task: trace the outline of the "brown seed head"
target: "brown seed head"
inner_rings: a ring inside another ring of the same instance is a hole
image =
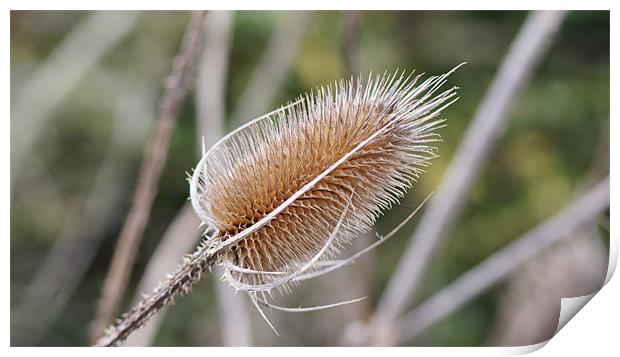
[[[196,168],[191,182],[191,200],[200,218],[215,233],[205,242],[220,252],[220,260],[229,268],[227,278],[239,289],[260,291],[283,286],[304,271],[317,269],[322,261],[333,257],[355,234],[370,230],[378,215],[395,204],[437,155],[437,148],[432,145],[441,139],[436,131],[445,121],[437,117],[443,109],[456,100],[456,87],[436,93],[453,70],[443,75],[429,78],[416,86],[420,76],[407,78],[398,73],[348,81],[339,81],[333,87],[321,88],[315,93],[307,94],[285,108],[258,119],[228,135],[206,153]],[[286,278],[269,272],[288,274]]]

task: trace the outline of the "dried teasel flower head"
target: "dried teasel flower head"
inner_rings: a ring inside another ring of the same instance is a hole
[[[253,300],[267,304],[264,293],[276,288],[288,289],[290,283],[319,275],[342,265],[343,261],[331,261],[356,234],[370,230],[377,216],[397,202],[437,155],[435,144],[441,139],[435,131],[444,125],[444,119],[439,118],[441,111],[456,100],[456,87],[439,91],[455,68],[446,74],[431,77],[418,84],[422,75],[405,77],[404,72],[339,82],[303,96],[294,103],[254,120],[232,132],[204,153],[190,180],[190,197],[194,208],[209,232],[204,244],[218,255],[218,262],[225,267],[225,277],[234,288],[248,292]],[[261,293],[264,300],[258,300],[257,293]]]

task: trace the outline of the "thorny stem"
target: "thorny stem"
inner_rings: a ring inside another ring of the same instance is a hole
[[[201,244],[193,254],[185,256],[183,263],[179,266],[174,274],[168,276],[167,280],[160,283],[150,295],[143,296],[142,300],[133,308],[127,313],[122,315],[117,324],[106,329],[104,336],[97,341],[96,346],[105,347],[115,346],[126,339],[129,335],[139,328],[163,307],[169,304],[174,304],[175,298],[189,292],[194,285],[202,278],[203,273],[208,270],[210,271],[217,259],[217,253],[212,253],[206,244]]]
[[[184,38],[179,54],[173,64],[172,71],[163,96],[157,127],[153,138],[147,149],[139,175],[136,191],[131,208],[123,227],[120,236],[105,283],[102,295],[95,318],[91,327],[91,337],[93,341],[97,338],[116,312],[122,296],[128,282],[131,270],[143,232],[146,226],[157,189],[159,179],[166,160],[167,151],[176,122],[177,115],[186,92],[186,83],[194,60],[200,52],[199,50],[203,33],[203,28],[206,12],[202,11],[194,14]]]

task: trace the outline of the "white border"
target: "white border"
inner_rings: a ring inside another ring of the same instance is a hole
[[[339,2],[331,0],[316,0],[304,3],[297,1],[250,1],[228,0],[224,2],[211,2],[196,0],[177,0],[173,1],[145,0],[124,1],[120,0],[96,1],[62,0],[53,1],[37,0],[3,1],[6,7],[0,18],[3,46],[10,47],[10,9],[20,10],[31,9],[153,9],[180,10],[209,8],[214,9],[234,9],[245,10],[264,9],[414,9],[421,10],[448,9],[452,10],[475,9],[521,10],[530,9],[608,9],[617,10],[616,4],[611,1],[535,1],[394,1],[390,0],[374,1]],[[612,277],[608,284],[545,346],[535,353],[546,355],[581,355],[589,352],[617,350],[617,339],[620,293],[620,282]],[[338,354],[354,352],[375,354],[383,352],[393,355],[468,355],[512,355],[537,350],[535,346],[517,348],[417,348],[413,350],[405,348],[390,348],[389,351],[366,348],[345,351],[333,348],[309,349],[275,348],[252,349],[251,354],[290,357],[293,352],[297,356],[331,353]],[[8,163],[10,159],[10,140],[2,140],[2,159],[5,169],[2,178],[2,223],[6,237],[2,240],[5,257],[2,268],[5,290],[10,286],[10,265],[6,255],[10,255],[10,179]],[[620,155],[617,141],[620,137],[616,103],[612,98],[620,98],[617,88],[618,82],[618,72],[616,68],[618,56],[618,43],[611,40],[611,117],[610,129],[612,137],[610,157],[616,158]],[[6,50],[1,57],[4,83],[2,96],[5,119],[0,121],[2,133],[10,139],[10,51]],[[3,306],[2,313],[2,335],[7,347],[10,343],[10,295],[5,292],[1,297]],[[617,162],[611,159],[611,204],[618,202],[617,175]],[[610,228],[612,258],[609,263],[618,262],[618,231],[612,223]],[[46,349],[44,353],[54,355],[82,355],[86,350],[79,348]],[[89,349],[87,353],[97,355],[104,353],[134,354],[137,350],[127,349],[108,350],[100,349]],[[222,349],[186,348],[182,352],[200,355],[212,353],[223,353]],[[611,11],[611,38],[617,40],[619,15]],[[39,354],[42,350],[31,348],[10,348],[10,352],[16,354]],[[155,356],[168,354],[171,349],[150,349],[138,351]],[[620,217],[617,208],[612,209],[610,222],[620,222]],[[240,349],[232,349],[225,352],[251,353]]]

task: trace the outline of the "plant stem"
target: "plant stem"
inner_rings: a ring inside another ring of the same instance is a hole
[[[161,282],[151,295],[144,296],[140,302],[136,305],[127,313],[122,316],[117,324],[106,329],[103,336],[97,341],[96,346],[104,347],[115,346],[127,338],[133,332],[142,326],[145,322],[162,308],[169,304],[174,304],[176,297],[189,292],[194,285],[201,279],[203,274],[206,270],[210,271],[216,260],[216,254],[210,254],[206,245],[200,245],[193,254],[185,256],[183,263],[179,266],[174,274],[168,276],[167,280]]]
[[[177,115],[186,92],[186,82],[195,59],[200,52],[199,47],[202,42],[204,22],[206,11],[194,13],[192,19],[185,34],[179,54],[175,60],[162,100],[160,114],[155,134],[146,152],[140,172],[135,195],[128,215],[124,225],[115,251],[95,318],[91,327],[91,339],[95,341],[116,312],[119,304],[128,282],[139,244],[148,220],[166,158],[169,145],[176,123]]]

